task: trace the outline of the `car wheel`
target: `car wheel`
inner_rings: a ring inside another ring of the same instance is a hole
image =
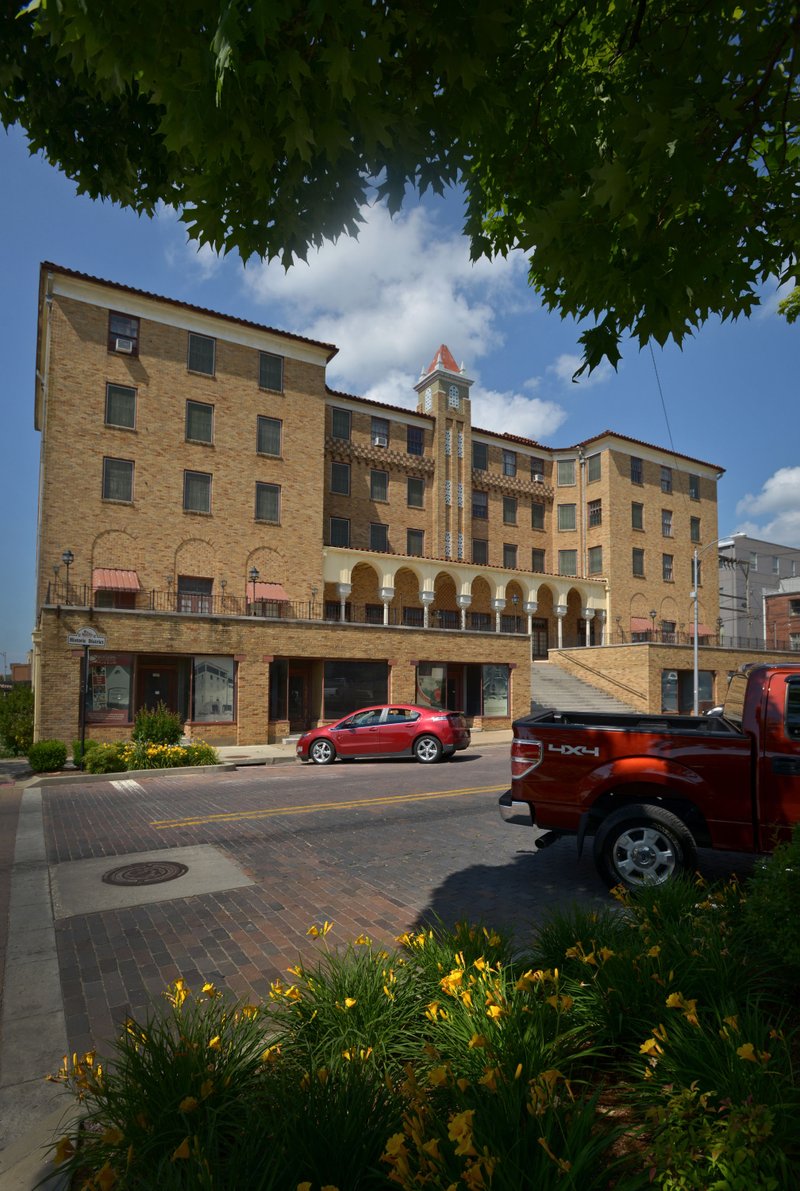
[[[309,757],[312,762],[319,765],[324,765],[332,763],[336,756],[336,751],[333,745],[325,738],[320,738],[313,742],[309,749]]]
[[[425,735],[417,739],[413,748],[414,754],[416,758],[420,763],[429,764],[435,763],[440,759],[442,752],[442,746],[438,739],[431,735]]]
[[[594,860],[599,873],[610,886],[621,884],[630,890],[646,885],[662,885],[678,875],[694,868],[696,855],[694,839],[685,824],[675,815],[659,806],[636,805],[621,809],[602,823],[594,838]]]

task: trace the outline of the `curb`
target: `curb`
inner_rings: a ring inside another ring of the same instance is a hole
[[[50,775],[36,775],[17,784],[27,789],[36,789],[73,784],[88,784],[121,780],[127,780],[157,776],[182,775],[200,772],[205,774],[219,772],[231,772],[247,766],[284,764],[296,764],[296,758],[294,754],[290,756],[278,756],[225,761],[215,765],[157,768],[134,771],[123,771],[100,774],[91,774],[80,771],[74,774]]]

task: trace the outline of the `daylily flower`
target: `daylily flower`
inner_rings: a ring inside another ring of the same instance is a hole
[[[99,1191],[109,1191],[118,1180],[118,1176],[107,1160],[106,1162],[96,1174],[94,1177],[94,1181]]]
[[[75,1154],[75,1146],[72,1140],[69,1136],[64,1136],[59,1141],[54,1154],[54,1160],[55,1164],[59,1165],[65,1162]]]
[[[351,997],[347,997],[344,1001],[344,1005],[346,1009],[348,1009],[356,1005],[358,999]]]
[[[472,1136],[474,1109],[470,1109],[457,1114],[450,1118],[448,1125],[448,1138],[456,1143],[455,1153],[459,1156],[477,1156],[477,1152],[472,1143]]]
[[[482,1048],[487,1045],[487,1040],[485,1036],[476,1032],[472,1036],[468,1044],[469,1049]]]
[[[188,1159],[190,1154],[189,1139],[187,1135],[174,1151],[170,1160],[172,1161]]]
[[[199,1102],[194,1096],[187,1096],[179,1103],[179,1111],[183,1113],[189,1113],[193,1111],[198,1107]]]
[[[360,946],[370,946],[372,942],[371,938],[365,934],[360,934],[355,941],[355,945]]]

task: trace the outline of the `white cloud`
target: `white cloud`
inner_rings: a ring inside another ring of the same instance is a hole
[[[560,354],[554,363],[548,366],[546,371],[565,384],[572,384],[573,375],[581,365],[583,357],[573,354]],[[577,384],[584,388],[592,387],[606,382],[613,378],[615,374],[614,370],[610,363],[605,360],[590,373],[586,372],[578,379]]]
[[[557,403],[539,398],[527,397],[515,392],[500,392],[481,388],[476,384],[471,392],[472,404],[472,424],[485,429],[513,434],[544,442],[560,427],[567,417],[566,411]]]
[[[760,305],[755,308],[754,315],[755,319],[766,319],[777,315],[777,308],[780,302],[790,294],[798,283],[793,277],[779,286],[778,277],[770,276],[769,281],[760,289]]]
[[[166,262],[170,269],[189,275],[193,280],[206,281],[218,274],[224,263],[224,257],[207,245],[198,246],[197,242],[186,238],[185,225],[179,222],[179,214],[177,210],[162,203],[158,208],[156,216],[159,223],[167,229],[168,240],[164,251]]]
[[[800,467],[786,467],[779,469],[769,477],[758,494],[747,493],[738,503],[736,509],[737,515],[745,519],[737,528],[751,536],[789,546],[800,547]]]

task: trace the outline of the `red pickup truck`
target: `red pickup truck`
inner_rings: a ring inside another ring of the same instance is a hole
[[[532,825],[546,832],[534,841],[540,849],[564,835],[577,835],[579,855],[586,835],[593,835],[595,866],[608,883],[634,887],[646,883],[663,883],[677,873],[694,867],[697,847],[746,852],[767,852],[788,835],[800,818],[800,664],[755,664],[745,666],[731,678],[722,714],[707,716],[609,714],[548,711],[514,721],[511,760],[512,787],[500,797],[500,811],[507,822]]]

